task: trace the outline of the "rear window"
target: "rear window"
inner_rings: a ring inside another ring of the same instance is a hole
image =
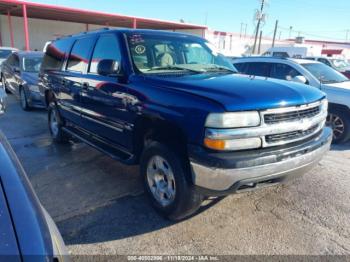
[[[56,71],[61,70],[64,61],[65,55],[69,50],[71,46],[71,44],[73,40],[69,38],[67,39],[59,40],[52,43],[47,47],[45,55],[42,63],[42,67],[41,67],[43,71],[51,70]]]
[[[12,51],[10,50],[0,50],[0,59],[5,59],[11,55],[12,53]]]

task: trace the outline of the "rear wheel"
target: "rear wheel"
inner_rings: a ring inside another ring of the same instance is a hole
[[[177,153],[167,146],[158,142],[150,142],[149,145],[145,148],[141,158],[141,173],[146,193],[149,197],[153,206],[160,214],[169,219],[174,220],[180,220],[189,216],[198,210],[204,198],[197,192],[188,180],[189,170],[186,166],[185,162],[181,156]]]
[[[30,107],[28,103],[26,94],[24,89],[22,88],[21,87],[19,91],[20,93],[20,102],[21,106],[24,111],[29,111],[30,109]]]
[[[333,131],[333,143],[337,144],[345,142],[350,139],[350,117],[348,113],[340,110],[334,109],[336,110],[330,110],[330,111],[327,117],[327,126],[331,127]]]
[[[62,128],[64,125],[64,120],[60,117],[59,112],[55,103],[51,102],[48,108],[48,118],[49,128],[53,141],[57,143],[67,143],[69,140],[69,138]]]

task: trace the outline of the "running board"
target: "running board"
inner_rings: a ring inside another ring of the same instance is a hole
[[[135,159],[134,155],[127,152],[117,145],[114,144],[109,141],[80,129],[75,128],[71,126],[67,127],[62,127],[63,131],[72,136],[92,147],[116,160],[117,160],[125,164],[135,164]]]

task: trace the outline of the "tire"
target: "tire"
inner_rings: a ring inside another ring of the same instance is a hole
[[[334,144],[338,144],[346,142],[350,139],[350,117],[348,112],[339,110],[340,109],[333,109],[329,111],[329,115],[327,117],[327,126],[331,127],[333,130],[333,142]]]
[[[7,94],[10,94],[10,92],[6,86],[7,86],[6,81],[3,75],[2,75],[1,79],[2,83],[2,86]]]
[[[196,192],[193,186],[189,181],[190,171],[185,162],[180,156],[180,154],[176,153],[167,146],[158,142],[153,141],[147,145],[142,154],[140,164],[140,170],[145,190],[150,200],[152,205],[158,213],[168,219],[177,221],[185,218],[196,212],[200,207],[203,200],[203,196]],[[162,195],[160,190],[157,191],[157,188],[162,188]],[[162,200],[160,195],[164,196]]]
[[[25,111],[29,111],[31,108],[28,103],[26,94],[23,88],[22,87],[19,89],[20,97],[20,102],[21,108]]]
[[[48,111],[48,124],[50,133],[52,138],[55,143],[60,143],[58,144],[67,143],[69,140],[69,136],[64,132],[65,131],[61,128],[64,127],[64,121],[61,117],[57,108],[56,104],[52,102],[52,103],[49,104]]]

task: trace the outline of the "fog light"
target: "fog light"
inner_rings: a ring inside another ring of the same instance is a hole
[[[204,142],[205,146],[211,149],[222,151],[243,150],[252,149],[261,147],[262,143],[260,138],[247,138],[241,139],[225,140],[221,140],[205,138]]]

